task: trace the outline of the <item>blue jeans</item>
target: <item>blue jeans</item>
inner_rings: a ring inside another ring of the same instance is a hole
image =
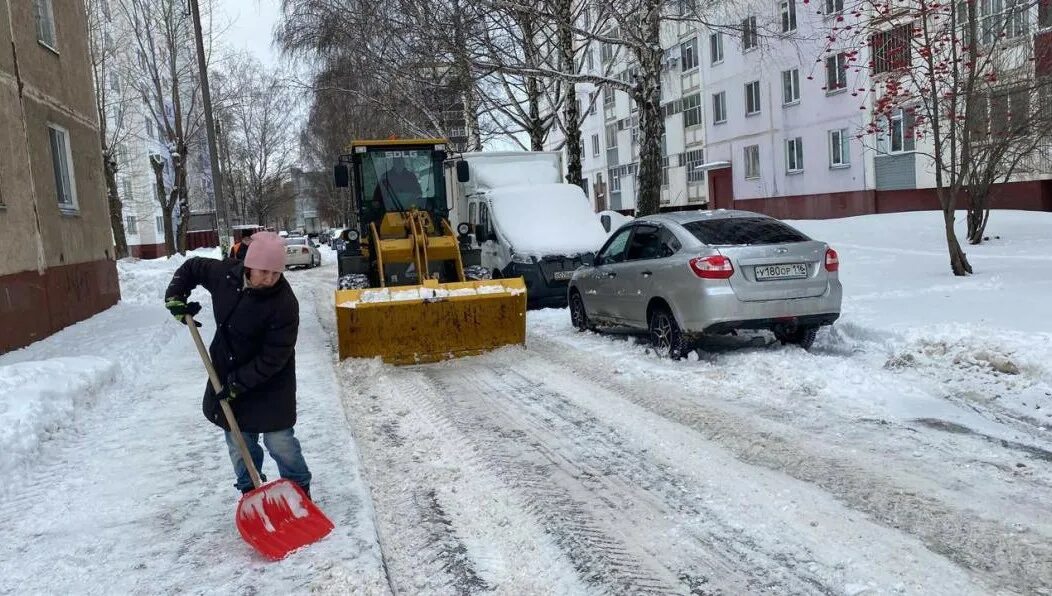
[[[276,463],[281,477],[295,482],[303,488],[308,489],[312,476],[302,455],[300,443],[294,435],[293,427],[281,431],[262,433],[263,443],[271,457]],[[236,487],[243,492],[254,488],[248,471],[242,460],[240,452],[230,431],[226,431],[225,436],[230,456],[237,478]],[[262,480],[267,480],[262,475],[263,451],[259,444],[260,433],[253,433],[241,432],[256,468],[260,472]]]

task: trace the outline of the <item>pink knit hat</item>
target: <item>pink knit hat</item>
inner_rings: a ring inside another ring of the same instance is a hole
[[[284,272],[286,265],[286,249],[284,241],[279,235],[273,232],[257,232],[252,236],[244,262],[245,268],[276,272]]]

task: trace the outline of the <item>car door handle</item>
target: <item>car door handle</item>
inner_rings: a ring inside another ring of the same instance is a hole
[[[649,277],[653,274],[652,273],[651,271],[643,271],[642,270],[641,275],[645,277]]]
[[[605,274],[605,278],[609,279],[610,278],[614,278],[617,276],[616,272],[608,272]]]

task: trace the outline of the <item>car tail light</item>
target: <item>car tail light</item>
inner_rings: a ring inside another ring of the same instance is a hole
[[[831,248],[827,248],[825,256],[825,270],[832,272],[838,271],[839,265],[838,253]]]
[[[715,255],[704,257],[698,257],[690,260],[689,264],[692,270],[698,277],[708,279],[725,279],[729,278],[733,275],[734,271],[733,265],[729,259],[721,255]]]
[[[307,254],[309,253],[309,249],[307,248],[301,248],[301,253],[303,254]]]

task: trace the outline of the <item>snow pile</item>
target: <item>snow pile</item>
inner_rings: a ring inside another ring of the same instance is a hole
[[[477,189],[490,189],[514,186],[559,183],[562,179],[557,156],[544,153],[517,153],[515,154],[483,154],[469,159],[471,181]]]
[[[453,297],[500,294],[507,293],[513,295],[520,295],[524,291],[520,289],[509,289],[500,284],[490,284],[471,287],[454,289],[419,287],[415,287],[404,289],[393,289],[388,288],[368,290],[363,291],[358,300],[346,301],[337,306],[345,308],[356,308],[360,304],[367,304],[419,300],[430,301]]]
[[[567,184],[535,184],[528,186],[517,186],[490,191],[486,194],[492,198],[493,221],[498,233],[507,240],[515,254],[534,257],[555,256],[570,256],[598,251],[608,237],[580,187]]]
[[[122,303],[154,305],[163,302],[165,292],[175,270],[191,257],[219,258],[220,252],[218,248],[203,248],[189,252],[186,256],[176,255],[170,258],[163,257],[155,259],[143,260],[130,258],[117,261],[118,274],[120,281]]]
[[[118,371],[117,363],[94,356],[78,356],[26,362],[0,366],[0,455],[0,478],[9,478],[16,468],[37,452],[41,444],[63,431],[69,430],[81,410],[94,404],[102,387],[114,381]]]

